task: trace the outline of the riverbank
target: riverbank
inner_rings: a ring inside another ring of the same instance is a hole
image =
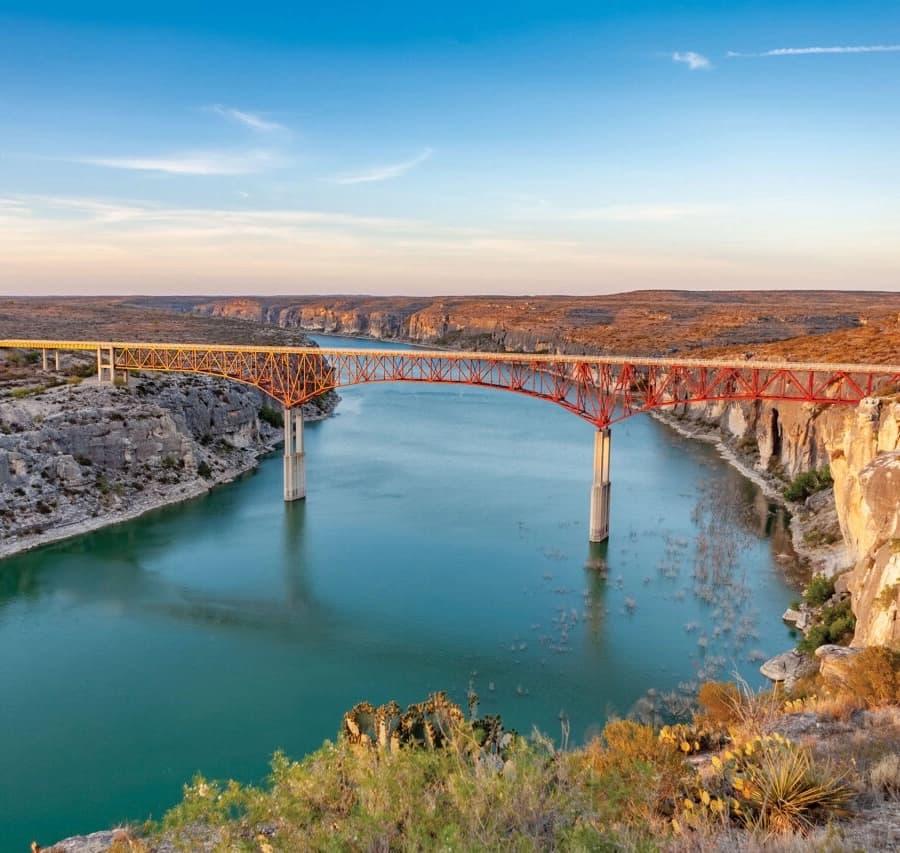
[[[93,380],[63,384],[0,399],[0,558],[125,522],[165,506],[193,499],[256,469],[261,457],[273,451],[282,438],[280,429],[272,422],[278,416],[257,390],[208,377],[155,375],[135,377],[124,387],[101,385]],[[304,419],[311,422],[331,415],[338,399],[334,393],[304,407]]]
[[[810,849],[888,851],[900,844],[900,774],[895,748],[900,729],[897,689],[885,695],[863,685],[880,662],[899,680],[898,662],[874,648],[842,670],[840,680],[824,671],[782,709],[783,696],[758,697],[726,684],[710,684],[698,697],[699,707],[686,722],[656,728],[631,721],[612,720],[585,747],[558,747],[540,735],[527,739],[505,730],[499,717],[477,718],[477,696],[469,716],[439,693],[402,711],[394,702],[376,708],[363,702],[345,713],[338,737],[298,762],[278,753],[272,759],[272,776],[260,787],[219,782],[196,776],[184,789],[184,799],[159,822],[67,839],[48,849],[60,853],[99,853],[119,849],[164,853],[186,848],[199,851],[252,848],[261,850],[500,849],[594,849],[682,851],[731,849],[741,851]],[[834,690],[826,702],[808,694]]]

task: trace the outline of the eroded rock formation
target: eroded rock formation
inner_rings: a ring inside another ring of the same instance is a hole
[[[177,500],[192,497],[255,466],[257,457],[281,439],[281,431],[260,420],[259,412],[266,399],[253,388],[209,377],[156,375],[137,378],[124,388],[90,382],[60,385],[30,396],[0,398],[0,555],[90,529]],[[333,408],[335,395],[319,404],[311,403],[303,407],[306,420],[320,419]]]

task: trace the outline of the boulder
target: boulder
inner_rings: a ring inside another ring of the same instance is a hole
[[[760,671],[763,676],[774,682],[783,682],[787,689],[792,688],[798,679],[815,673],[818,669],[817,661],[808,656],[795,650],[791,650],[776,656],[764,662],[760,667]]]
[[[815,655],[818,659],[819,671],[826,681],[837,685],[846,683],[846,678],[853,659],[862,649],[856,648],[827,644],[815,649]]]
[[[800,611],[788,608],[782,616],[783,621],[788,623],[794,625],[799,621],[802,615]]]
[[[65,454],[57,458],[55,467],[56,471],[56,476],[62,481],[68,485],[74,485],[80,483],[82,479],[82,467],[70,454]]]

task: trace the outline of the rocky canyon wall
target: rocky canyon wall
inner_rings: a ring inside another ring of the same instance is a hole
[[[154,375],[133,378],[126,387],[101,385],[92,380],[77,384],[62,384],[37,393],[0,399],[0,556],[140,514],[153,507],[195,496],[254,467],[259,455],[281,439],[281,431],[259,419],[262,404],[273,405],[256,389],[212,377]],[[304,416],[308,421],[329,414],[337,398],[333,393],[319,403],[304,404]]]
[[[569,344],[564,335],[557,329],[536,321],[532,327],[509,328],[506,324],[490,316],[490,310],[482,317],[475,318],[447,303],[410,299],[391,311],[368,307],[360,308],[314,304],[269,305],[255,299],[227,299],[193,306],[193,312],[207,316],[234,318],[262,322],[305,332],[354,336],[365,336],[387,341],[393,340],[428,345],[475,348],[487,351],[530,352],[565,352]]]

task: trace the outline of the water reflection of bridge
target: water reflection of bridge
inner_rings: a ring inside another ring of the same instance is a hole
[[[824,364],[575,355],[547,355],[411,350],[362,350],[350,348],[227,346],[220,345],[27,340],[3,340],[0,347],[41,349],[43,370],[48,368],[48,356],[64,349],[96,352],[98,380],[109,383],[135,370],[205,374],[234,380],[257,387],[284,406],[284,496],[289,502],[306,496],[301,404],[337,388],[372,382],[425,382],[493,388],[550,401],[596,426],[590,518],[590,541],[597,542],[608,539],[610,494],[610,425],[638,413],[694,403],[768,400],[828,405],[855,404],[878,391],[900,383],[900,367],[884,365]]]

